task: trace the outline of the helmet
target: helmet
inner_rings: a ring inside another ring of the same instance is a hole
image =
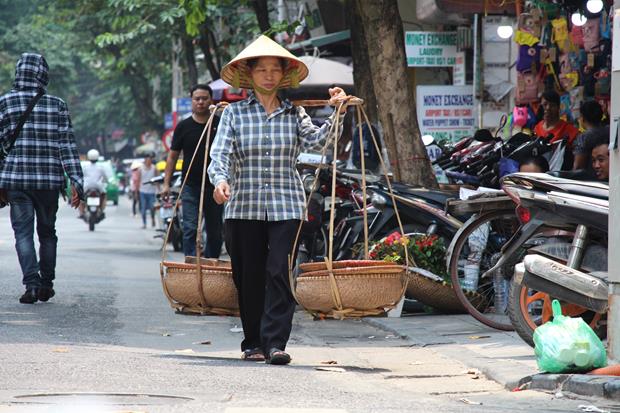
[[[92,149],[87,152],[87,157],[89,161],[95,162],[98,160],[100,155],[98,150],[94,149]]]

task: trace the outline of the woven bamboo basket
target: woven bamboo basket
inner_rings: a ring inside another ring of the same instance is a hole
[[[201,314],[238,315],[239,311],[237,291],[233,281],[231,268],[229,263],[221,261],[201,260],[201,275],[198,274],[197,265],[193,263],[184,263],[164,261],[162,265],[163,276],[162,281],[165,292],[170,301],[171,306],[180,312]]]
[[[406,292],[406,296],[438,310],[441,312],[454,314],[461,313],[468,313],[459,300],[452,286],[441,279],[425,275],[423,271],[418,271],[409,272],[408,277],[409,278]],[[477,308],[481,310],[488,306],[487,300],[480,294],[473,292],[468,292],[470,302]]]
[[[297,279],[296,288],[296,296],[299,302],[304,308],[321,316],[336,318],[353,317],[382,314],[388,309],[393,308],[403,296],[407,281],[404,267],[396,265],[369,266],[337,268],[333,269],[333,275],[336,286],[334,287],[328,270],[321,270],[302,273]],[[338,300],[333,294],[337,292],[341,306],[338,305]]]

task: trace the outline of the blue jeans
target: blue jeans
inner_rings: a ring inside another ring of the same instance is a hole
[[[153,193],[149,193],[139,192],[140,202],[140,209],[142,217],[143,225],[147,226],[146,225],[146,221],[147,211],[150,211],[152,219],[154,220],[154,207],[155,199],[156,195]]]
[[[52,287],[55,276],[57,241],[55,226],[56,216],[58,208],[59,190],[8,190],[7,194],[10,207],[10,218],[16,241],[15,245],[23,277],[23,283],[27,289],[42,287]],[[36,217],[36,229],[39,241],[39,259],[38,261],[34,241],[34,229],[35,215]]]
[[[208,258],[219,258],[221,249],[223,242],[222,234],[223,220],[223,206],[216,203],[213,198],[213,187],[209,184],[205,189],[203,205],[203,222],[205,222],[207,235],[206,240],[203,240],[204,250],[202,256]],[[183,236],[183,248],[185,256],[196,256],[196,241],[200,196],[200,187],[189,184],[186,184],[182,194]]]

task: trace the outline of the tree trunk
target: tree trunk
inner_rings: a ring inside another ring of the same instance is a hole
[[[251,2],[254,9],[261,32],[267,32],[271,27],[269,20],[269,12],[268,7],[267,0],[252,0]]]
[[[221,71],[222,67],[222,63],[219,51],[218,52],[217,42],[215,38],[214,32],[208,28],[206,28],[207,36],[208,34],[209,43],[214,53],[215,63],[218,73]]]
[[[213,61],[213,57],[211,51],[209,43],[209,31],[210,31],[206,25],[202,25],[200,29],[199,45],[204,55],[204,60],[208,70],[212,78],[212,80],[216,80],[220,78],[219,70],[216,67]]]
[[[377,103],[372,81],[372,75],[369,62],[368,51],[365,38],[364,29],[356,0],[346,0],[345,8],[350,11],[349,15],[351,31],[351,47],[353,63],[353,75],[355,87],[355,95],[365,100],[364,107],[369,118],[372,123],[377,123],[378,119],[377,110]]]
[[[195,56],[195,50],[193,42],[193,39],[188,36],[183,36],[183,43],[188,73],[189,84],[190,88],[198,83],[198,73]]]
[[[417,121],[415,101],[407,80],[403,27],[396,0],[355,0],[359,10],[366,41],[375,94],[377,99],[379,119],[383,127],[384,137],[395,175],[402,183],[437,188],[437,182],[424,145],[421,139]]]

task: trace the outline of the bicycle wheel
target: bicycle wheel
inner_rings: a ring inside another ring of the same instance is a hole
[[[468,312],[475,318],[482,323],[493,328],[506,331],[514,331],[513,326],[508,315],[508,301],[509,281],[514,270],[514,265],[520,261],[524,252],[517,253],[515,258],[501,267],[495,276],[482,279],[480,276],[497,262],[501,256],[501,248],[517,230],[520,224],[513,210],[500,210],[483,213],[468,220],[456,236],[452,243],[448,266],[454,290],[458,298]]]

